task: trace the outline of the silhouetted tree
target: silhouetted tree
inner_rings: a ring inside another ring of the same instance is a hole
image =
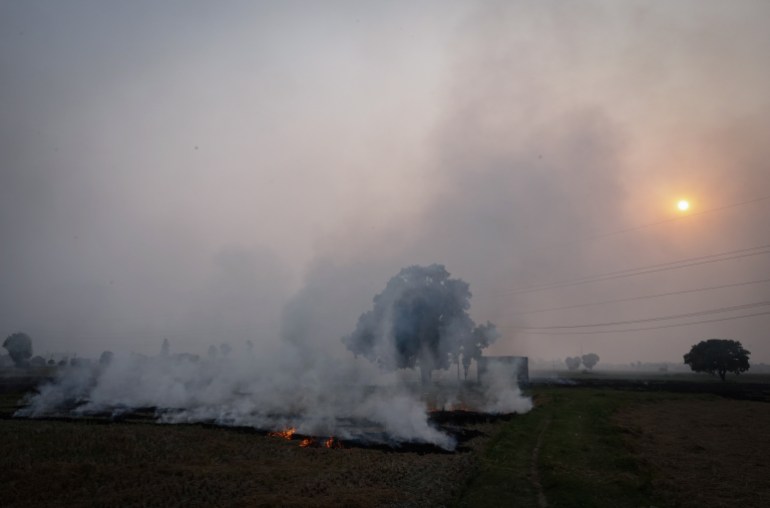
[[[220,352],[223,357],[227,357],[230,353],[232,349],[230,345],[227,343],[222,343],[219,347]]]
[[[690,352],[684,355],[684,361],[694,372],[707,372],[713,375],[717,373],[724,382],[727,371],[737,375],[750,369],[749,360],[750,352],[743,348],[739,341],[715,338],[704,341],[692,346]]]
[[[569,371],[577,370],[580,366],[581,362],[581,358],[576,356],[577,357],[568,357],[565,359],[565,363]]]
[[[7,337],[2,346],[8,351],[9,355],[17,367],[21,367],[26,365],[28,360],[32,357],[32,346],[31,339],[26,333],[17,332]]]
[[[110,351],[104,351],[100,356],[99,360],[99,364],[103,366],[105,366],[109,365],[112,361],[114,357],[114,354]]]
[[[585,367],[590,370],[597,364],[600,358],[597,354],[593,353],[589,353],[582,355],[582,362]]]
[[[360,316],[356,328],[352,334],[341,339],[347,348],[356,355],[361,355],[387,369],[420,368],[422,381],[426,383],[430,381],[432,370],[446,369],[454,362],[459,361],[459,352],[465,342],[468,346],[469,358],[475,353],[475,347],[482,348],[494,335],[481,337],[485,330],[491,333],[493,325],[489,324],[479,330],[479,342],[472,340],[475,324],[468,314],[471,295],[468,284],[460,279],[452,279],[443,265],[434,264],[429,266],[413,266],[403,269],[388,281],[385,289],[373,298],[373,308]]]

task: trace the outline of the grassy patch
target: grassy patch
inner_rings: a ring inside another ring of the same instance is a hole
[[[635,393],[633,399],[625,392],[615,392],[596,390],[552,391],[549,412],[552,420],[545,432],[538,466],[542,472],[542,485],[550,504],[554,506],[597,507],[648,506],[653,503],[649,475],[638,467],[636,462],[625,446],[620,429],[611,420],[613,413],[632,400],[637,401],[640,395]]]
[[[704,490],[715,470],[744,462],[752,469],[741,474],[741,481],[761,476],[767,464],[752,447],[732,457],[739,444],[756,442],[750,426],[757,424],[757,402],[733,401],[711,395],[582,387],[535,387],[535,410],[506,420],[472,426],[483,434],[466,443],[468,451],[456,454],[391,453],[368,449],[306,449],[278,438],[201,426],[170,426],[99,421],[35,421],[0,418],[1,468],[0,488],[4,493],[4,506],[89,505],[96,499],[105,506],[188,506],[444,506],[451,503],[461,507],[509,506],[538,507],[544,495],[549,507],[634,507],[682,504],[687,497],[672,491],[683,487],[662,480],[692,475],[693,492]],[[732,423],[721,408],[730,403],[729,416],[740,410],[745,429],[736,434],[737,444],[725,441],[723,433]],[[0,395],[0,414],[8,416],[15,408],[20,394]],[[661,472],[673,465],[681,468],[674,473]],[[703,464],[702,472],[692,464]],[[725,450],[713,448],[725,443]]]
[[[517,416],[503,426],[501,430],[493,437],[477,462],[476,470],[469,480],[461,497],[456,504],[460,507],[511,506],[536,506],[537,492],[530,479],[530,463],[539,429],[547,418],[548,410],[542,409],[546,406],[540,396],[537,408],[526,415]]]
[[[603,389],[540,388],[535,391],[536,407],[530,413],[514,418],[489,442],[476,470],[456,504],[460,506],[538,506],[538,494],[541,489],[550,507],[636,507],[660,504],[653,492],[651,475],[633,456],[624,439],[624,430],[614,423],[612,416],[621,408],[640,403],[653,402],[669,399],[698,398],[703,396],[660,393],[629,392]],[[541,446],[534,461],[535,447],[542,432]]]

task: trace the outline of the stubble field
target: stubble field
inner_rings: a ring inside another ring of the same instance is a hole
[[[530,413],[487,422],[467,418],[460,422],[468,438],[456,454],[418,448],[396,451],[378,448],[349,448],[299,447],[299,442],[252,431],[196,425],[157,425],[138,420],[129,422],[26,420],[9,418],[19,394],[5,394],[0,402],[1,488],[4,506],[534,506],[631,507],[648,506],[770,506],[770,441],[765,430],[770,428],[770,403],[736,399],[748,391],[733,387],[732,398],[705,393],[711,384],[675,392],[658,387],[651,391],[608,382],[586,387],[535,386],[531,389],[536,405]]]

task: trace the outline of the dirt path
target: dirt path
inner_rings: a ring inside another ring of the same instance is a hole
[[[546,497],[541,484],[538,467],[539,455],[544,435],[550,425],[552,418],[549,416],[544,422],[540,431],[532,454],[531,465],[531,471],[530,476],[532,485],[534,486],[537,492],[537,500],[539,508],[547,508],[548,504]]]

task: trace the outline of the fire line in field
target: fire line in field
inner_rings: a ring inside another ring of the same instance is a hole
[[[330,437],[323,439],[312,437],[305,437],[300,440],[299,447],[310,447],[343,448],[342,442],[331,435]],[[283,430],[269,432],[268,435],[272,437],[278,437],[287,440],[292,440],[296,434],[296,428],[290,427]]]
[[[296,431],[296,430],[293,426],[288,428],[281,431],[269,432],[268,435],[275,437],[280,437],[287,440],[291,440]]]

